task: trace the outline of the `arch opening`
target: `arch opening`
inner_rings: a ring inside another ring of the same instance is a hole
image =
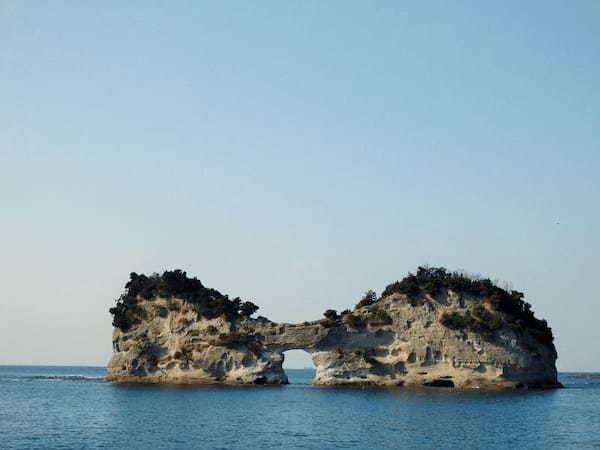
[[[287,376],[290,384],[310,384],[315,376],[316,370],[310,353],[301,349],[294,349],[283,352],[284,359],[283,364],[283,369]]]

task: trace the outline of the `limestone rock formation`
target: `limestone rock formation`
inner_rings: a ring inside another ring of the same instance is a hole
[[[487,280],[477,280],[441,269],[419,268],[418,272],[388,286],[379,299],[369,295],[353,310],[340,314],[330,311],[325,319],[299,324],[276,323],[262,317],[251,318],[257,308],[251,303],[229,298],[178,271],[147,277],[133,273],[125,293],[111,311],[114,317],[113,354],[108,366],[107,380],[126,382],[173,383],[284,384],[288,379],[282,368],[285,350],[302,349],[310,353],[316,368],[315,385],[366,384],[388,386],[442,386],[464,388],[559,387],[555,363],[557,356],[551,331],[543,320],[536,319],[519,292],[500,289]]]

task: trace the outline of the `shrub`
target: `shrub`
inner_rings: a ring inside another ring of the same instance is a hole
[[[473,311],[467,311],[464,315],[456,312],[446,312],[441,316],[440,321],[447,328],[459,330],[467,330],[481,334],[484,339],[491,340],[496,330],[501,327],[502,322],[498,315],[491,312],[486,308],[480,304],[474,306]]]
[[[337,317],[334,319],[330,318],[326,318],[319,321],[319,323],[323,326],[327,328],[334,326],[338,323],[337,321]]]
[[[420,291],[419,283],[415,275],[410,274],[402,280],[391,284],[386,287],[382,293],[382,297],[386,297],[395,293],[403,294],[409,296],[415,296],[419,295]]]
[[[356,309],[367,306],[373,305],[377,301],[377,297],[376,293],[372,290],[367,290],[361,300],[356,304],[355,309]]]
[[[504,313],[509,326],[513,329],[519,331],[527,330],[539,341],[546,344],[551,344],[553,340],[552,332],[545,321],[535,318],[531,305],[523,300],[524,294],[514,290],[508,291],[497,286],[488,278],[482,279],[471,277],[459,272],[450,272],[442,267],[419,267],[416,274],[409,273],[404,279],[388,285],[382,293],[382,297],[398,293],[409,296],[411,304],[415,307],[423,303],[420,297],[421,292],[434,296],[445,290],[451,290],[457,293],[465,294],[480,298],[498,312]],[[485,330],[494,330],[496,326],[495,320],[500,320],[495,316],[488,316],[479,318],[479,322],[487,324]]]
[[[148,276],[131,272],[129,281],[125,284],[125,291],[116,301],[116,305],[109,310],[113,318],[113,326],[125,331],[138,322],[136,315],[142,311],[137,307],[139,298],[149,300],[156,297],[167,298],[167,308],[172,311],[178,310],[178,306],[172,299],[177,298],[189,303],[199,316],[203,316],[209,319],[223,315],[231,319],[238,317],[249,317],[257,311],[258,307],[251,302],[243,302],[237,297],[232,300],[227,296],[214,289],[204,287],[198,278],[189,278],[185,271],[174,270]]]
[[[368,317],[367,321],[368,321],[369,325],[375,326],[379,326],[392,324],[392,319],[387,312],[382,309],[377,309],[371,313]]]
[[[245,317],[249,317],[253,315],[259,308],[258,306],[253,303],[249,301],[247,301],[242,303],[239,307],[239,314]]]
[[[462,330],[467,328],[467,324],[465,318],[465,316],[459,313],[455,312],[447,313],[449,312],[444,312],[440,318],[440,322],[446,327],[452,329],[458,330]]]
[[[415,307],[424,305],[425,302],[423,298],[419,296],[418,297],[414,297],[414,296],[409,298],[409,302],[411,306]]]
[[[115,306],[109,309],[110,313],[113,317],[112,325],[115,327],[125,331],[133,325],[127,316],[127,313],[131,306],[125,304],[125,300],[122,296],[117,302]]]
[[[501,319],[499,318],[498,314],[493,313],[483,306],[484,305],[479,304],[473,308],[473,314],[487,329],[491,330],[495,330],[501,327],[502,323]]]
[[[359,316],[351,314],[347,314],[343,316],[342,320],[347,324],[356,329],[360,328],[364,325],[363,320]]]
[[[228,334],[221,334],[218,339],[214,343],[215,345],[224,346],[229,348],[238,346],[243,345],[247,345],[254,342],[254,336],[252,335],[236,332],[232,332]]]
[[[330,320],[335,321],[338,317],[337,311],[336,311],[332,309],[327,309],[323,314],[325,318]]]

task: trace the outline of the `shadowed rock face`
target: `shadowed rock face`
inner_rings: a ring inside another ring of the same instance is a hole
[[[482,303],[478,298],[446,290],[435,297],[423,295],[416,304],[408,296],[400,294],[389,295],[373,304],[336,318],[298,324],[276,323],[263,319],[240,318],[228,319],[224,316],[208,319],[198,315],[191,305],[182,300],[158,298],[139,301],[137,311],[144,319],[125,331],[115,328],[113,335],[113,354],[108,366],[108,381],[171,383],[286,384],[287,378],[282,367],[284,351],[301,348],[311,354],[316,370],[315,385],[368,384],[390,386],[435,386],[465,388],[543,387],[559,387],[555,365],[557,354],[552,342],[543,343],[528,329],[515,330],[502,313],[494,312],[498,319],[493,333],[451,328],[442,323],[450,313],[464,314]]]

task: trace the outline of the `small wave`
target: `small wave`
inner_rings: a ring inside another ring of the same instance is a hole
[[[8,376],[0,376],[0,380],[7,381],[37,381],[41,380],[54,381],[101,381],[105,377],[99,376],[69,375],[10,375]]]
[[[37,376],[31,376],[32,379],[36,379],[59,380],[100,380],[104,378],[100,376],[95,376],[73,375],[47,375],[49,376],[43,375]]]

